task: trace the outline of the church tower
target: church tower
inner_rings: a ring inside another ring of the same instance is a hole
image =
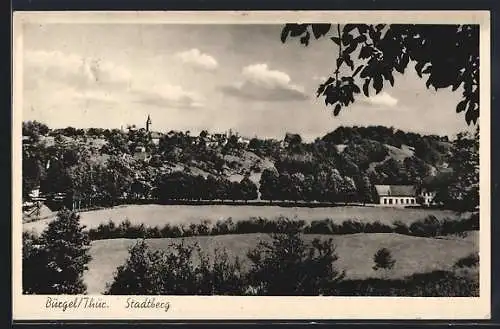
[[[152,123],[149,113],[147,118],[146,125],[146,132],[149,132],[150,131],[150,127]]]

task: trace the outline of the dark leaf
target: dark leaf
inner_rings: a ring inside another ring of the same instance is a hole
[[[463,101],[459,102],[456,108],[456,112],[459,113],[465,111],[465,110],[468,100],[461,100]]]
[[[365,96],[368,97],[369,97],[369,85],[371,81],[371,79],[366,79],[363,85],[363,91]]]
[[[388,81],[390,82],[391,86],[394,86],[394,78],[392,74],[393,73],[389,71],[385,71],[384,74],[384,78]]]
[[[339,104],[337,104],[334,109],[334,116],[338,116],[338,113],[339,115],[341,109],[341,105]]]
[[[344,54],[350,54],[355,51],[358,46],[358,44],[356,43],[352,43],[344,50]]]
[[[430,77],[429,78],[426,82],[426,87],[429,88],[431,86],[432,82],[432,76]],[[437,88],[436,89],[437,91]]]
[[[381,31],[385,26],[385,24],[377,24],[376,27],[377,31]]]
[[[415,69],[419,77],[422,78],[422,70],[424,66],[427,63],[423,62],[419,62],[415,65]]]
[[[310,33],[308,32],[306,32],[306,34],[300,38],[300,42],[306,46],[308,46],[310,38]]]
[[[360,88],[355,84],[353,84],[352,87],[353,92],[356,93],[360,93]]]
[[[331,24],[312,24],[312,30],[315,37],[317,39],[323,36],[327,33],[328,33],[331,27]]]
[[[374,77],[374,85],[373,85],[375,89],[377,94],[382,90],[383,86],[383,80],[382,76],[379,75]]]
[[[346,24],[343,29],[344,34],[345,33],[348,33],[355,29],[358,26],[354,24]]]
[[[342,64],[344,60],[345,59],[338,57],[340,58],[337,58],[336,62],[337,68],[341,68],[340,67]]]
[[[307,24],[289,24],[290,35],[293,37],[297,37],[303,34],[307,29]]]
[[[361,70],[364,66],[365,65],[362,65],[358,66],[352,75],[352,77],[355,77]]]
[[[360,75],[361,78],[365,78],[371,75],[371,70],[370,66],[365,66],[361,72]]]
[[[459,75],[456,80],[453,84],[452,89],[452,91],[456,91],[462,83],[463,81],[463,76],[461,75]]]
[[[329,77],[327,81],[319,86],[318,90],[317,91],[317,96],[319,96],[325,92],[326,87],[335,81],[335,79],[331,77]]]
[[[466,112],[466,120],[468,125],[470,125],[473,121],[475,124],[479,115],[479,112],[476,107],[476,104],[472,102],[469,102],[469,105]]]
[[[342,44],[341,43],[341,41],[339,37],[331,37],[330,39],[338,45]]]
[[[360,59],[366,59],[372,56],[373,52],[373,49],[371,47],[367,46],[363,46],[360,51],[359,56]]]
[[[366,41],[367,39],[365,35],[360,35],[354,39],[357,43],[362,43]]]
[[[422,72],[422,74],[427,74],[431,73],[432,67],[432,65],[428,65]]]
[[[344,58],[344,59],[347,64],[351,69],[351,70],[354,69],[354,63],[350,57],[351,56],[347,55]]]
[[[403,53],[400,58],[397,64],[396,66],[395,64],[395,69],[400,73],[404,73],[405,70],[409,62],[409,56],[407,53]]]
[[[290,28],[288,23],[282,30],[281,37],[282,44],[283,43],[285,43],[288,36],[290,32]]]

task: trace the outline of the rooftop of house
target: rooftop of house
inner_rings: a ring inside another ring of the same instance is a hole
[[[379,196],[416,196],[417,192],[415,186],[411,185],[375,185],[375,188]]]

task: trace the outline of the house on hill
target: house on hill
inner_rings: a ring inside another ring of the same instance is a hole
[[[379,198],[379,204],[386,206],[404,206],[415,205],[419,204],[417,198],[421,199],[422,204],[428,206],[432,204],[435,195],[434,192],[424,189],[420,191],[413,185],[375,185],[376,192]]]

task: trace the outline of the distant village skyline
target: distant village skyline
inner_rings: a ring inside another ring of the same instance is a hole
[[[281,139],[287,132],[300,134],[304,140],[310,141],[342,126],[384,126],[411,132],[452,137],[460,132],[474,129],[466,125],[463,115],[456,113],[455,108],[461,97],[461,91],[426,89],[424,80],[419,78],[411,67],[403,76],[397,73],[395,87],[385,87],[380,94],[367,98],[360,95],[356,101],[338,116],[334,117],[331,108],[325,106],[323,98],[316,98],[316,89],[333,70],[332,54],[337,48],[329,39],[315,41],[307,48],[295,42],[282,44],[279,38],[281,25],[191,25],[160,25],[38,24],[24,26],[23,81],[23,120],[35,120],[45,123],[51,128],[117,128],[129,125],[144,126],[147,115],[151,115],[153,130],[164,132],[172,130],[198,133],[203,130],[218,134],[231,129],[243,136]]]

